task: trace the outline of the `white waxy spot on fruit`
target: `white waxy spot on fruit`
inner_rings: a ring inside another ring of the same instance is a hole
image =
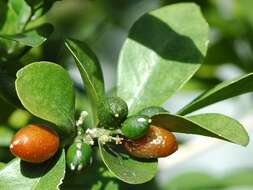
[[[144,118],[138,118],[137,121],[140,122],[145,122],[147,120]]]
[[[20,140],[17,140],[13,142],[12,145],[16,145],[20,143]],[[25,142],[26,142],[26,141],[25,140]]]
[[[116,115],[115,113],[115,117],[118,118],[119,116],[118,112]]]
[[[78,171],[81,171],[83,167],[83,164],[79,164],[77,168]]]
[[[156,145],[162,144],[163,140],[163,137],[162,136],[158,136],[158,137],[154,139],[149,143],[152,144],[158,144]]]
[[[82,144],[81,143],[77,143],[76,145],[77,149],[79,149],[80,151]]]
[[[72,162],[70,165],[70,169],[73,170],[75,170],[75,166]]]
[[[82,155],[82,152],[79,150],[77,150],[76,154],[78,159],[81,159]]]

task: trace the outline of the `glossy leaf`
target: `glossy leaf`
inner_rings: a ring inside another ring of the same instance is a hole
[[[5,9],[4,15],[2,15],[4,19],[4,23],[1,23],[0,31],[0,35],[11,35],[19,33],[22,33],[26,26],[30,18],[31,14],[31,9],[25,1],[26,0],[9,0],[7,3],[7,7],[4,7]],[[5,38],[0,37],[0,54],[4,56],[14,53],[17,48],[16,43],[16,42],[4,39]]]
[[[158,9],[142,16],[133,26],[130,31],[128,38],[125,42],[121,51],[119,59],[118,74],[118,85],[117,94],[127,102],[131,113],[135,113],[144,108],[150,106],[159,106],[162,104],[186,83],[190,79],[200,66],[206,53],[208,38],[208,25],[202,16],[198,6],[192,3],[181,3]]]
[[[26,45],[32,47],[37,47],[41,45],[42,43],[46,41],[48,36],[52,33],[53,27],[51,24],[45,24],[37,28],[26,31],[22,33],[10,35],[0,35],[0,38],[6,38],[4,39],[15,41],[23,45]]]
[[[49,62],[36,62],[26,66],[18,71],[17,75],[16,86],[17,93],[19,98],[26,109],[36,116],[51,122],[57,125],[59,130],[66,134],[72,133],[74,129],[74,111],[75,101],[74,96],[73,83],[70,78],[67,72],[60,66],[56,64]]]
[[[246,93],[251,92],[253,91],[253,73],[249,73],[251,74],[248,74],[230,81],[226,81],[219,84],[213,88],[205,92],[198,97],[179,111],[178,114],[183,115],[187,114],[204,107],[217,102],[233,97]]]
[[[26,24],[30,17],[31,13],[31,9],[25,0],[9,0],[7,6],[7,13],[5,21],[1,29],[1,34],[14,34],[22,32]]]
[[[212,113],[196,115],[188,117],[184,117],[176,115],[169,114],[160,114],[152,117],[152,122],[153,124],[167,129],[173,132],[185,133],[202,135],[206,136],[213,137],[228,141],[245,146],[249,143],[249,137],[246,130],[244,128],[239,122],[227,116],[220,114]]]
[[[61,154],[57,155],[53,159],[41,164],[32,164],[24,162],[17,158],[12,161],[7,165],[6,165],[4,169],[0,170],[0,189],[3,190],[32,190],[30,189],[37,190],[43,190],[47,189],[54,190],[58,190],[61,183],[65,174],[65,154],[62,150]]]
[[[92,102],[93,107],[94,109],[94,113],[96,113],[98,104],[104,96],[104,83],[102,71],[98,60],[96,56],[88,46],[82,42],[76,40],[68,39],[67,39],[65,43],[66,46],[74,58],[80,73],[88,95]]]
[[[110,171],[119,179],[127,183],[132,184],[139,184],[144,183],[150,180],[156,175],[157,169],[157,161],[156,159],[146,160],[138,160],[131,157],[124,151],[124,148],[119,145],[108,145],[102,146],[104,145],[100,144],[99,145],[100,154],[105,164]]]

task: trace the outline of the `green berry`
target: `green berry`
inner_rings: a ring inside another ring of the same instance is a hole
[[[121,130],[124,136],[130,139],[137,139],[145,135],[151,123],[151,119],[148,116],[144,115],[135,115],[129,117],[123,122]]]
[[[118,97],[107,97],[100,105],[98,109],[98,117],[100,122],[100,126],[104,127],[105,128],[115,128],[119,127],[121,123],[125,120],[128,114],[128,108],[126,102],[122,99]]]
[[[74,142],[69,148],[67,152],[67,163],[68,167],[72,170],[76,170],[80,171],[89,164],[91,163],[91,158],[92,150],[90,145],[85,143],[79,142]]]
[[[161,107],[157,106],[150,106],[152,107],[148,107],[143,109],[139,112],[137,113],[140,114],[141,114],[151,117],[154,115],[161,113],[168,113],[168,111]]]

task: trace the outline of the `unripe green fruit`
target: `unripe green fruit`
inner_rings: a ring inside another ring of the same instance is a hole
[[[129,117],[123,122],[121,130],[124,136],[130,139],[137,139],[145,135],[148,130],[149,127],[151,123],[151,119],[148,116],[144,115],[135,115]]]
[[[151,117],[154,115],[161,113],[168,113],[168,111],[161,107],[157,106],[150,106],[152,107],[148,107],[143,109],[139,112],[137,113],[140,114],[145,115]]]
[[[69,148],[67,152],[67,163],[68,167],[72,170],[76,170],[80,171],[89,164],[91,163],[91,159],[92,149],[90,145],[85,143],[79,142],[74,142]]]
[[[100,105],[98,109],[98,117],[100,122],[100,126],[106,128],[114,128],[119,127],[123,120],[124,121],[125,120],[128,114],[128,108],[126,102],[122,99],[118,97],[107,97]]]

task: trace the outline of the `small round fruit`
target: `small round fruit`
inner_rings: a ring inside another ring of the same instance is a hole
[[[157,126],[151,125],[146,135],[143,137],[139,139],[135,140],[128,140],[124,141],[124,146],[129,153],[131,155],[140,158],[148,158],[146,159],[154,158],[165,157],[173,153],[177,150],[177,144],[175,136],[170,132],[167,130]]]
[[[107,97],[100,105],[98,109],[98,116],[100,123],[101,126],[107,128],[115,128],[120,126],[121,122],[125,120],[128,114],[128,107],[125,101],[119,97]]]
[[[130,139],[137,139],[145,135],[148,130],[149,127],[151,123],[151,119],[147,116],[143,115],[135,115],[128,117],[122,124],[121,130],[124,136]]]
[[[137,113],[140,114],[145,115],[151,117],[154,115],[161,113],[168,113],[168,111],[161,107],[157,106],[150,106],[152,107],[148,107],[143,109],[139,112]]]
[[[17,132],[14,136],[11,142],[10,147],[10,151],[16,156],[21,158],[22,160],[33,163],[41,163],[47,160],[53,156],[57,151],[59,147],[59,137],[57,133],[52,129],[44,125],[36,124],[31,124],[24,127]]]
[[[74,142],[69,148],[67,152],[67,163],[68,167],[72,170],[76,170],[80,171],[89,164],[91,163],[91,159],[92,149],[90,145],[85,143],[79,142]]]

